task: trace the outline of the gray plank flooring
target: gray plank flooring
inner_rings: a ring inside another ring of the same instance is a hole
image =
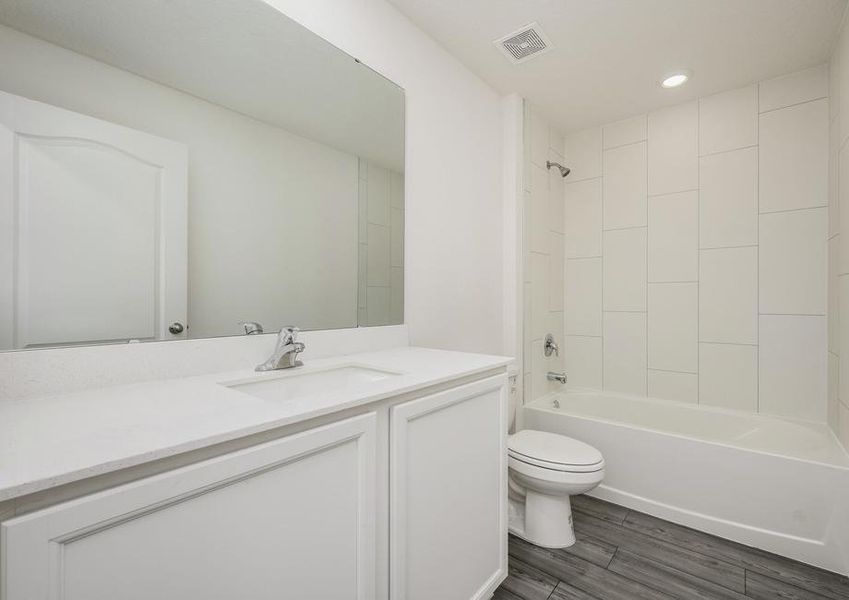
[[[559,550],[543,549],[511,535],[509,543],[509,575],[493,596],[497,600],[849,600],[849,578],[612,504],[585,496],[577,496],[572,502],[577,542],[570,548]]]

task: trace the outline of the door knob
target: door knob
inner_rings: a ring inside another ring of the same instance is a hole
[[[174,335],[177,335],[183,332],[185,328],[183,324],[179,322],[173,322],[168,328],[169,332]]]

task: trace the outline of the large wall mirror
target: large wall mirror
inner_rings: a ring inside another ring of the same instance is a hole
[[[290,324],[306,329],[329,329],[402,323],[404,298],[404,93],[401,88],[259,0],[0,0],[0,247],[0,350],[241,335],[256,331],[256,322],[268,333]]]

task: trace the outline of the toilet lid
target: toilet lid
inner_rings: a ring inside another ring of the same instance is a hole
[[[570,467],[585,467],[597,465],[604,462],[601,452],[590,445],[562,435],[534,430],[522,430],[509,437],[508,442],[509,453],[520,460],[525,459],[536,464],[549,463],[553,468],[560,464],[566,471]]]

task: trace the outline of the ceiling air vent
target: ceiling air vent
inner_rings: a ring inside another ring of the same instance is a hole
[[[521,63],[552,49],[552,43],[542,30],[538,23],[533,22],[495,41],[494,44],[507,56],[510,61],[516,64]]]

